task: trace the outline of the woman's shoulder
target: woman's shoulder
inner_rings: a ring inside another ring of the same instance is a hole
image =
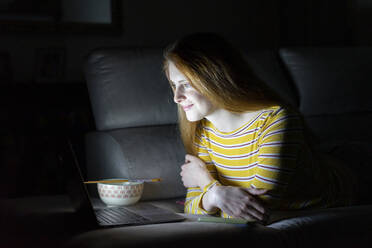
[[[207,131],[205,130],[211,129],[213,126],[211,122],[210,122],[206,119],[202,119],[198,124],[196,130],[196,135],[203,136]]]
[[[299,126],[297,127],[303,126],[303,119],[300,113],[300,112],[295,109],[289,107],[281,106],[272,106],[266,110],[267,112],[265,117],[264,115],[264,121],[263,125],[264,129],[268,128],[269,127],[277,127],[281,125]]]
[[[270,118],[278,118],[288,116],[301,116],[301,114],[295,109],[291,107],[276,105],[278,106],[273,106],[266,109],[265,110]]]

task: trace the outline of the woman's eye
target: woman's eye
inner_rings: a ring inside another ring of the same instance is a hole
[[[192,87],[189,83],[184,83],[183,85],[185,89],[188,89]]]
[[[184,82],[186,83],[183,83],[179,84],[178,87],[182,87],[184,89],[190,89],[192,88],[191,84]],[[172,89],[173,87],[174,91],[177,87],[177,86],[175,83],[171,83],[170,85]]]

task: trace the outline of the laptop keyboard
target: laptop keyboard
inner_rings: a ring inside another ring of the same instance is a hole
[[[116,207],[114,208],[109,208],[99,209],[95,210],[98,222],[103,225],[118,224],[138,224],[145,223],[149,221],[149,219],[129,211],[123,207]]]

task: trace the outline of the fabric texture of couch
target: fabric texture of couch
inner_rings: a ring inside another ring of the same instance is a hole
[[[372,48],[368,47],[308,48],[287,48],[276,51],[244,51],[248,62],[260,78],[266,82],[286,101],[299,109],[317,140],[316,149],[339,158],[356,174],[359,184],[358,199],[354,206],[316,210],[295,211],[283,219],[273,219],[269,225],[246,230],[244,234],[228,235],[231,225],[217,225],[225,235],[227,243],[237,238],[241,240],[248,239],[248,234],[269,239],[265,244],[287,247],[309,247],[329,245],[345,247],[349,245],[353,247],[368,245],[371,240],[372,228],[372,198],[368,194],[372,184],[371,175],[371,155],[372,98],[369,96],[372,88]],[[143,200],[157,200],[184,197],[185,191],[182,185],[179,174],[184,157],[184,150],[177,132],[176,119],[176,107],[173,102],[170,88],[162,71],[162,49],[136,49],[104,48],[93,51],[87,60],[86,75],[97,131],[86,135],[88,179],[120,177],[127,178],[140,178],[159,177],[163,179],[162,183],[145,186]],[[212,228],[195,223],[182,227],[185,223],[174,223],[156,227],[157,232],[169,234],[169,244],[172,244],[172,235],[176,235],[178,242],[190,242],[188,236],[204,241],[219,236],[219,232]],[[93,234],[77,239],[76,244],[81,244],[90,239],[125,236],[133,231],[131,228],[120,228],[102,233],[98,230]],[[153,231],[150,226],[133,228],[139,233],[147,233],[142,237],[150,239],[148,233]],[[114,247],[131,243],[130,239],[124,239],[110,244]],[[173,229],[180,231],[175,233],[168,231]],[[163,244],[164,240],[154,239]]]
[[[254,224],[246,226],[216,223],[203,223],[195,221],[195,216],[188,216],[184,222],[110,228],[91,230],[80,228],[79,220],[66,196],[55,199],[37,198],[1,201],[0,206],[7,210],[0,215],[1,224],[7,223],[7,234],[2,230],[2,247],[86,247],[206,247],[224,247],[234,244],[246,244],[251,247],[370,247],[372,240],[372,197],[368,194],[372,184],[371,153],[372,99],[369,95],[372,89],[372,47],[348,47],[330,48],[304,47],[259,51],[243,50],[248,62],[260,78],[267,83],[285,100],[299,109],[317,140],[316,149],[324,153],[334,156],[347,165],[356,176],[359,184],[357,200],[353,206],[284,212],[274,212],[268,225]],[[177,128],[176,106],[173,102],[171,90],[162,71],[162,49],[138,48],[101,48],[93,51],[87,59],[85,73],[97,131],[85,135],[87,180],[110,178],[162,178],[161,183],[146,183],[142,199],[180,213],[183,209],[175,200],[185,198],[186,191],[181,182],[180,166],[184,161],[185,152]],[[97,197],[97,189],[93,186],[89,188],[92,197]],[[19,221],[13,221],[8,213],[16,213]],[[25,224],[23,229],[20,236],[19,223]],[[33,237],[34,233],[40,234],[39,240]]]

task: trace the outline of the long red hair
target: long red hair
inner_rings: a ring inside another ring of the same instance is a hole
[[[298,113],[297,109],[284,101],[262,81],[257,77],[244,58],[241,52],[234,47],[222,37],[216,34],[210,33],[197,33],[185,37],[173,43],[167,47],[164,53],[164,59],[163,68],[169,81],[168,67],[170,60],[185,76],[191,85],[216,106],[235,113],[241,113],[249,111],[255,111],[277,105],[292,109]],[[304,121],[305,129],[305,137],[310,149],[312,149],[318,163],[313,164],[311,169],[316,177],[325,185],[323,194],[325,198],[337,205],[337,201],[351,202],[353,197],[354,187],[354,182],[349,178],[351,174],[346,167],[339,163],[335,165],[331,163],[324,164],[319,156],[312,148],[312,135]],[[189,122],[186,117],[185,113],[179,105],[178,112],[180,133],[187,153],[197,156],[194,144],[195,135],[201,121]]]
[[[210,33],[199,33],[187,36],[173,43],[167,47],[164,53],[164,69],[169,81],[168,67],[170,60],[183,73],[193,87],[201,94],[211,101],[216,107],[225,109],[235,113],[240,113],[250,111],[254,111],[275,105],[283,105],[284,103],[268,86],[255,75],[241,53],[222,37],[216,34]],[[189,122],[183,110],[179,106],[178,111],[180,132],[186,151],[191,154],[196,155],[193,143],[197,127],[199,126],[200,121],[194,122]]]

